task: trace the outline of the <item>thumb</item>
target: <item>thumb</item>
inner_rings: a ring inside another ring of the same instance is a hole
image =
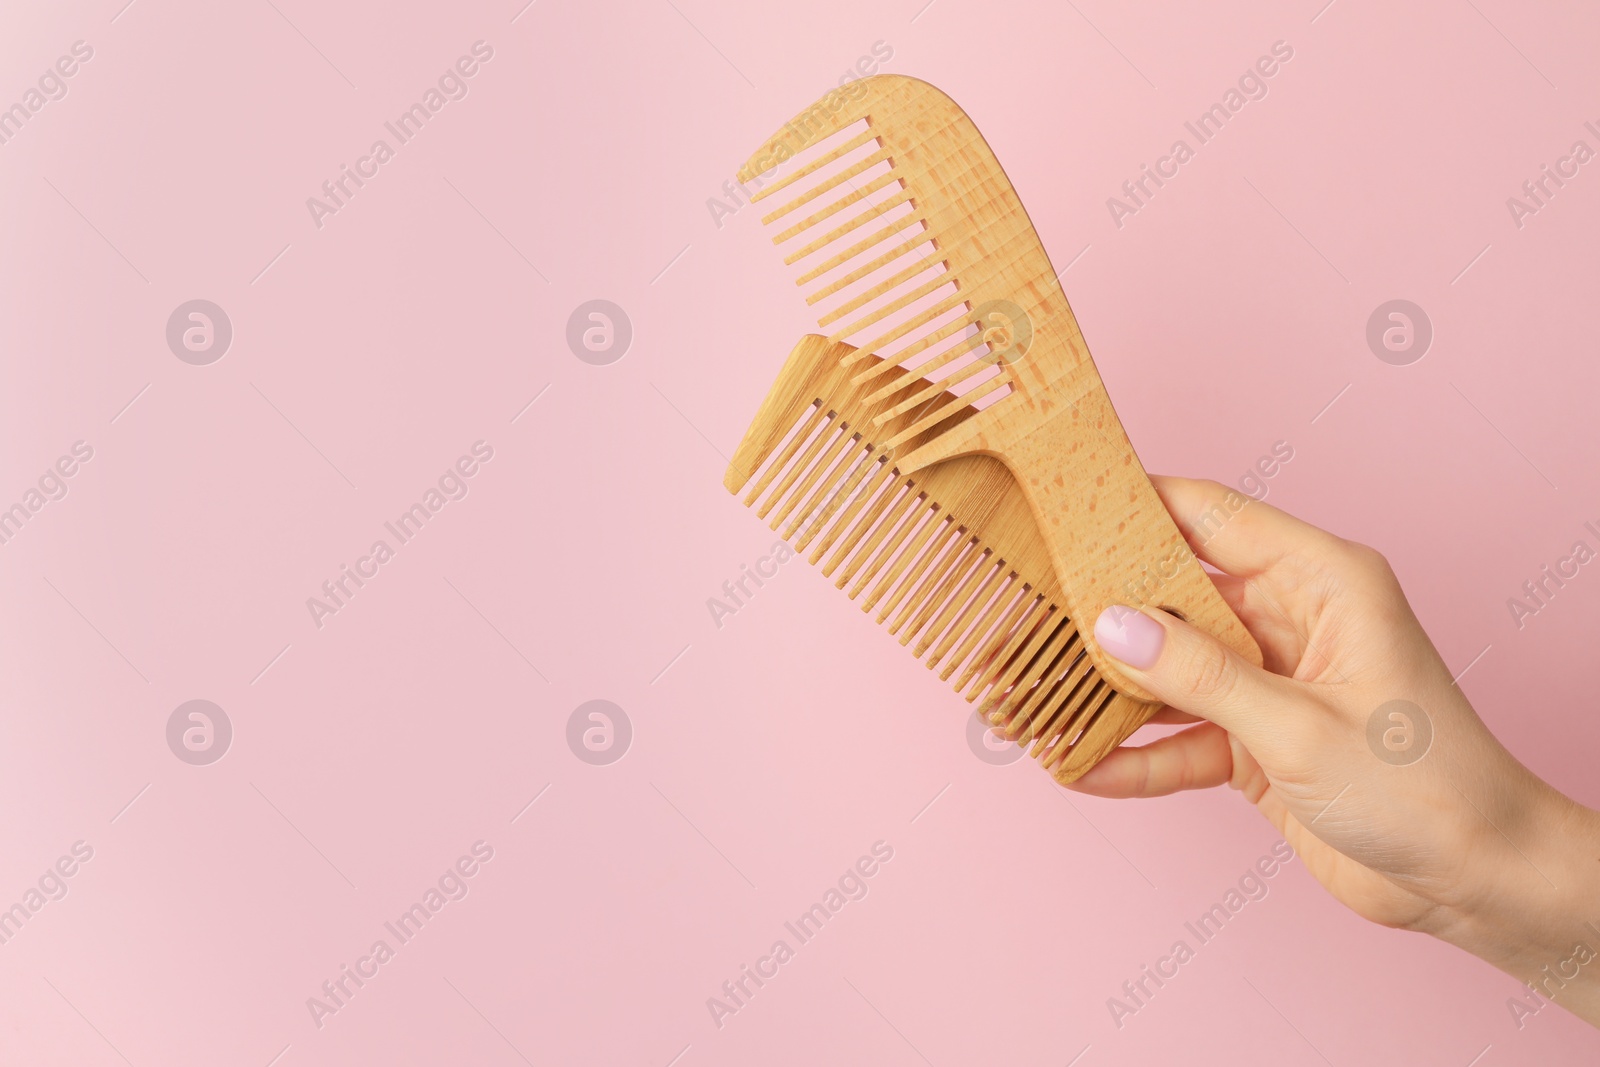
[[[1199,716],[1219,725],[1249,746],[1272,726],[1274,711],[1292,699],[1291,682],[1255,666],[1214,638],[1164,610],[1142,611],[1114,604],[1103,611],[1094,625],[1094,635],[1102,650],[1121,664],[1129,678],[1173,708]]]

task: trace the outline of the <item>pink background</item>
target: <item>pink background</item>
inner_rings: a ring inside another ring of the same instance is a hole
[[[774,540],[720,485],[723,463],[809,315],[752,210],[714,225],[705,203],[757,145],[883,40],[890,70],[932,80],[974,115],[1029,207],[1147,467],[1235,481],[1279,440],[1294,448],[1268,499],[1388,554],[1461,685],[1512,751],[1564,790],[1597,804],[1592,676],[1600,577],[1586,570],[1519,631],[1505,601],[1600,519],[1593,318],[1600,163],[1591,163],[1519,230],[1505,201],[1600,121],[1599,16],[1590,5],[1472,2],[980,3],[975,0],[737,4],[714,0],[319,5],[301,0],[73,0],[0,12],[0,104],[15,101],[78,39],[95,54],[0,152],[0,506],[15,502],[79,439],[95,454],[0,554],[0,908],[18,900],[79,839],[95,854],[0,951],[0,1061],[9,1064],[1068,1064],[1521,1064],[1593,1061],[1600,1037],[1553,1007],[1517,1026],[1505,1005],[1517,982],[1441,944],[1364,925],[1291,865],[1120,1030],[1106,1005],[1273,845],[1273,831],[1227,790],[1133,804],[1066,796],[1029,762],[991,767],[967,748],[965,705],[805,565],[793,562],[718,630],[704,603]],[[1295,49],[1269,89],[1119,230],[1105,204],[1278,39]],[[319,230],[304,205],[478,39],[495,51],[456,99]],[[479,439],[495,457],[320,631],[304,604]],[[705,1003],[880,839],[894,860],[720,1030]],[[479,839],[495,857],[320,1030],[305,1003]],[[1420,363],[1391,367],[1366,347],[1368,314],[1395,297],[1421,304],[1437,335]],[[619,363],[592,367],[567,350],[567,316],[594,297],[623,306],[635,337]],[[163,337],[172,309],[202,297],[231,317],[233,346],[209,367],[180,362]],[[216,701],[235,729],[224,759],[192,767],[167,748],[167,717],[188,699]],[[572,709],[597,697],[625,708],[635,736],[619,763],[589,766],[565,742]]]

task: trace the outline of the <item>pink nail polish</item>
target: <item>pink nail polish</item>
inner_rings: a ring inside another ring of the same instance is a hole
[[[1159,658],[1165,640],[1165,630],[1159,623],[1139,611],[1120,605],[1112,605],[1101,613],[1094,626],[1094,635],[1101,647],[1112,657],[1137,669],[1146,670],[1153,666]]]

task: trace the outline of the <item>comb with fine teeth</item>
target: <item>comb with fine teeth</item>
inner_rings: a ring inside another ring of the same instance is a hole
[[[760,185],[752,200],[782,199],[765,217],[818,312],[829,342],[850,342],[854,349],[840,359],[865,408],[854,427],[893,455],[894,473],[905,479],[966,456],[991,455],[1009,470],[1028,506],[1061,595],[1054,604],[1085,627],[1074,635],[1097,684],[1106,682],[1134,703],[1097,716],[1132,716],[1135,727],[1158,706],[1098,647],[1091,624],[1112,603],[1148,605],[1177,613],[1259,665],[1261,652],[1197,563],[1159,500],[1117,418],[1044,248],[1006,175],[970,119],[944,94],[918,79],[881,74],[832,93],[787,124],[741,171],[740,180]],[[1112,734],[1132,732],[1121,722],[1104,727]]]
[[[724,481],[734,494],[750,486],[745,502],[844,589],[943,680],[949,680],[1000,734],[1025,745],[1062,783],[1073,780],[1145,721],[1140,703],[1117,692],[1092,670],[1077,628],[1061,606],[1060,590],[1026,500],[1006,466],[990,456],[970,455],[935,464],[907,477],[898,471],[882,442],[915,421],[915,413],[894,414],[875,430],[865,388],[852,381],[856,368],[877,366],[877,358],[811,334],[797,344],[737,449]],[[885,375],[893,380],[906,373],[890,367]]]

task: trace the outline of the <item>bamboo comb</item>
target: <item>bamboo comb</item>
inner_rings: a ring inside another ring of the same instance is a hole
[[[1092,636],[1092,620],[1113,603],[1169,609],[1260,664],[1260,651],[1200,567],[1159,500],[1110,403],[1049,259],[1014,189],[973,123],[948,97],[923,81],[882,74],[831,93],[785,126],[744,166],[739,179],[760,185],[752,202],[784,193],[787,200],[764,217],[789,264],[804,266],[798,279],[832,343],[851,342],[852,350],[840,358],[868,410],[856,429],[875,433],[903,477],[967,455],[993,455],[1013,474],[1041,536],[1067,617],[1088,623],[1077,637],[1099,677],[1136,703],[1134,728],[1159,706],[1106,656]],[[762,178],[781,166],[788,172],[769,181]]]
[[[964,455],[906,476],[897,471],[882,442],[915,422],[914,412],[892,416],[876,431],[865,388],[853,382],[855,349],[811,334],[797,344],[730,462],[724,483],[734,494],[751,485],[745,502],[820,568],[928,666],[954,685],[999,734],[1026,746],[1059,781],[1072,781],[1144,722],[1143,705],[1111,688],[1090,666],[1081,635],[1062,607],[1060,588],[1026,499],[1006,465],[989,455]],[[907,372],[886,366],[886,378],[904,377]],[[868,354],[861,364],[873,368],[881,361]]]

